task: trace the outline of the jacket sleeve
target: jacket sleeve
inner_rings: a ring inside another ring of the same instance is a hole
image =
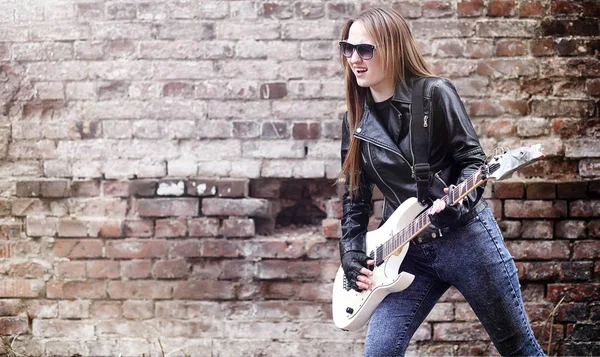
[[[450,81],[443,79],[434,91],[432,101],[437,110],[441,110],[446,123],[448,138],[449,149],[451,150],[453,159],[460,169],[460,174],[455,184],[459,184],[465,180],[482,166],[486,160],[486,156],[481,146],[477,135],[473,127],[472,123],[454,86]],[[468,211],[474,207],[483,194],[485,185],[481,185],[475,190],[470,193],[462,203]]]
[[[360,182],[352,198],[350,196],[348,180],[346,179],[343,197],[343,213],[341,221],[342,233],[342,237],[339,244],[340,252],[340,258],[345,253],[352,250],[365,252],[366,248],[365,239],[370,215],[372,208],[372,185],[361,169]],[[350,145],[350,133],[348,121],[346,112],[343,122],[341,150],[341,161],[343,165]]]

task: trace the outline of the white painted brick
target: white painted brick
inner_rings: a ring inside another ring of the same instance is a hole
[[[238,60],[226,60],[220,61],[219,66],[220,66],[219,75],[225,78],[248,78],[270,80],[274,80],[279,78],[280,68],[280,63],[276,61],[268,59],[269,60],[246,60],[242,62]]]
[[[208,114],[210,118],[220,118],[251,119],[270,118],[271,104],[269,101],[255,101],[251,102],[243,101],[217,101],[211,100],[208,105]]]
[[[70,177],[72,172],[71,164],[67,161],[61,160],[47,160],[43,162],[44,168],[44,175],[48,177]]]
[[[137,165],[135,169],[135,173],[138,178],[158,178],[166,176],[167,170],[166,162],[162,161],[161,162],[153,161],[147,161],[143,160],[137,162]]]
[[[216,27],[216,33],[217,39],[232,40],[263,40],[276,39],[280,38],[280,26],[279,22],[269,22],[265,21],[256,24],[233,22],[227,22],[223,21],[218,23]]]
[[[237,140],[198,141],[190,140],[192,141],[181,141],[180,146],[181,158],[186,159],[193,159],[199,161],[212,161],[226,159],[239,158],[241,155],[241,143]]]
[[[290,162],[293,168],[292,175],[296,178],[323,178],[325,175],[325,166],[323,161],[311,160],[300,160],[296,162]]]
[[[283,158],[304,158],[304,142],[284,140],[286,141],[274,140],[270,141],[264,140],[257,140],[255,141],[247,141],[242,143],[242,151],[244,157],[265,158],[272,158],[276,159]]]
[[[21,160],[17,162],[10,162],[0,165],[0,177],[17,177],[21,176],[38,177],[43,174],[43,168],[39,160]]]
[[[215,73],[212,61],[161,61],[157,62],[154,62],[154,77],[157,79],[206,79],[214,78]]]
[[[230,161],[202,161],[204,162],[199,162],[197,175],[201,177],[226,177],[230,175],[232,165]]]
[[[159,183],[157,190],[157,195],[162,196],[182,196],[185,192],[185,183],[182,181],[175,182],[163,182]]]
[[[332,100],[297,100],[293,101],[275,101],[272,103],[273,107],[273,115],[278,118],[303,119],[330,119],[339,116],[340,113],[343,113],[345,106],[343,102]]]
[[[66,89],[65,87],[66,95],[67,100],[97,100],[97,95],[95,83],[91,82],[71,82],[66,84]]]
[[[230,177],[253,178],[259,178],[260,174],[262,161],[260,160],[252,160],[249,159],[241,161],[232,161],[231,165]]]
[[[103,137],[110,139],[128,139],[133,137],[133,133],[132,122],[128,120],[103,120],[102,123]]]
[[[336,159],[341,160],[340,147],[340,143],[337,141],[319,141],[315,142],[307,142],[308,152],[307,157],[313,159]]]
[[[102,177],[102,169],[103,163],[99,161],[92,161],[88,160],[78,161],[80,160],[72,162],[72,176],[75,178],[93,178]]]
[[[35,85],[36,92],[39,99],[46,100],[63,100],[65,96],[64,93],[64,86],[62,82],[40,82]]]
[[[292,172],[293,168],[290,166],[289,161],[285,160],[266,160],[262,162],[260,177],[287,178],[292,177]]]
[[[168,176],[177,177],[182,177],[195,176],[197,172],[198,168],[198,164],[193,160],[172,160],[167,162],[167,168]]]

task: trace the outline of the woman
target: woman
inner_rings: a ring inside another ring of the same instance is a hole
[[[484,163],[485,156],[469,118],[454,87],[448,80],[434,77],[420,54],[404,19],[394,10],[375,7],[348,21],[343,31],[340,47],[345,73],[348,111],[343,121],[341,178],[347,183],[343,201],[342,236],[340,243],[340,254],[344,271],[352,287],[357,290],[371,288],[369,265],[375,264],[365,253],[365,237],[371,208],[372,188],[376,185],[384,195],[383,222],[407,199],[418,195],[414,175],[414,147],[423,137],[411,137],[411,120],[410,109],[413,81],[419,77],[427,77],[424,111],[431,124],[429,161],[431,176],[428,187],[430,228],[413,240],[400,269],[415,275],[415,280],[406,290],[388,295],[373,312],[369,324],[365,347],[365,356],[403,356],[412,336],[439,299],[450,286],[455,286],[466,299],[482,323],[500,354],[526,356],[545,355],[532,332],[522,301],[516,267],[490,210],[482,196],[482,187],[470,193],[460,205],[447,206],[440,198],[446,194],[448,185],[460,183]]]

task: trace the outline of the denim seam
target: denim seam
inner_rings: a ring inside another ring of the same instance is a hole
[[[425,299],[430,292],[433,287],[435,283],[435,282],[430,284],[428,288],[419,300],[419,304],[416,307],[411,313],[411,317],[410,320],[406,326],[400,337],[399,341],[405,341],[406,332],[410,327],[414,319],[421,307]],[[400,344],[402,342],[398,342],[394,350],[394,355],[398,355],[399,352],[401,348]],[[406,348],[407,346],[408,348],[408,343],[411,343],[408,340]]]
[[[488,224],[485,220],[481,219],[481,221],[488,234],[492,240],[496,248],[498,253],[502,259],[505,276],[509,283],[513,297],[513,301],[516,301],[517,294],[514,286],[510,281],[510,277],[507,269],[505,260],[497,241],[498,240],[494,238],[498,238],[500,237],[495,237],[492,231]],[[530,324],[526,319],[526,315],[524,310],[524,306],[525,305],[521,304],[521,308],[519,309],[519,313],[522,321],[520,322],[523,324]],[[527,334],[529,339],[528,343],[538,344],[533,342],[535,338],[532,333],[532,329],[528,329]]]

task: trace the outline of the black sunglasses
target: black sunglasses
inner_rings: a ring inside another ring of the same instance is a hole
[[[360,58],[364,60],[369,60],[373,58],[375,47],[377,46],[369,44],[358,44],[354,45],[345,41],[340,41],[339,43],[342,55],[348,58],[352,57],[354,51],[356,51]]]

